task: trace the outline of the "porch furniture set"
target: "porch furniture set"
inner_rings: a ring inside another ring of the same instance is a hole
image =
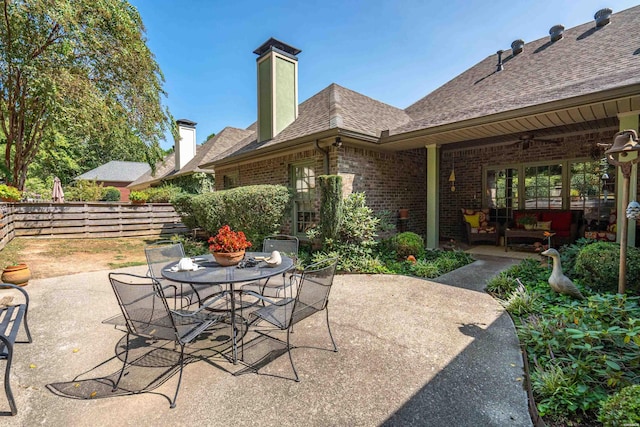
[[[491,220],[491,209],[468,209],[462,208],[462,214],[463,232],[469,244],[483,241],[499,245],[500,236],[504,236],[505,251],[517,241],[537,241],[548,242],[548,234],[552,234],[552,245],[571,243],[584,234],[583,210],[532,209],[513,211],[513,219],[502,224]],[[525,216],[532,217],[533,221],[531,229],[526,229],[518,220]]]

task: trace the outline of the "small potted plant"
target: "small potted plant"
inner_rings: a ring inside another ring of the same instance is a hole
[[[537,218],[535,216],[529,215],[523,215],[517,219],[517,224],[521,225],[527,230],[532,230],[537,222]]]
[[[246,248],[251,247],[252,243],[247,240],[245,235],[242,231],[234,232],[227,224],[219,229],[215,236],[210,237],[208,241],[210,250],[218,264],[225,266],[236,265],[244,258]]]
[[[15,202],[20,201],[21,197],[21,192],[15,187],[4,184],[0,184],[0,199],[5,202]]]
[[[148,193],[147,193],[143,191],[131,191],[129,195],[129,199],[132,203],[137,204],[145,204],[149,197]]]

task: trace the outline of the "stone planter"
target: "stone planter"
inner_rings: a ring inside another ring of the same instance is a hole
[[[14,284],[18,286],[26,286],[31,277],[31,273],[29,267],[24,263],[6,267],[3,272],[0,278],[4,283],[9,283]]]
[[[236,265],[243,259],[245,254],[245,250],[231,253],[214,252],[212,253],[217,263],[223,266],[231,266]]]

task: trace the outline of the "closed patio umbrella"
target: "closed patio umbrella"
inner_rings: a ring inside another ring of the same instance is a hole
[[[52,196],[53,201],[57,203],[64,203],[64,193],[62,187],[61,180],[57,177],[54,178],[54,183],[53,187]]]

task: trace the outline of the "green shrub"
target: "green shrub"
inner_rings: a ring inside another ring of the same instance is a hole
[[[364,193],[351,193],[343,202],[343,220],[335,241],[329,243],[323,248],[323,252],[316,257],[326,257],[328,252],[338,255],[338,269],[342,271],[375,273],[382,262],[374,256],[373,251],[377,244],[375,239],[378,225],[380,220],[374,215],[372,210],[366,205],[366,198]]]
[[[103,188],[102,184],[98,184],[95,180],[79,180],[74,183],[74,185],[69,187],[65,190],[65,201],[99,201],[102,197]]]
[[[424,242],[421,236],[412,232],[404,232],[399,234],[398,234],[392,239],[394,250],[399,258],[405,258],[410,255],[413,255],[420,258],[424,252]]]
[[[597,240],[584,238],[579,238],[575,243],[562,246],[559,250],[561,263],[563,268],[563,272],[569,277],[576,277],[575,266],[576,261],[580,251],[586,246],[597,242]]]
[[[147,192],[145,191],[131,191],[129,195],[129,200],[133,202],[145,202],[148,200],[149,196]]]
[[[536,307],[535,303],[537,297],[535,293],[528,291],[524,286],[518,286],[510,295],[506,300],[499,300],[502,306],[511,314],[521,316],[535,311]]]
[[[0,184],[0,198],[10,201],[19,201],[22,195],[20,191],[15,187],[4,184]]]
[[[620,245],[612,242],[597,242],[581,248],[575,263],[575,270],[577,277],[582,278],[585,284],[598,292],[609,292],[613,293],[617,292],[618,286],[619,265],[620,259]],[[633,247],[627,247],[627,255],[626,290],[631,293],[640,294],[640,249]]]
[[[51,199],[54,180],[54,176],[49,176],[44,180],[37,177],[28,177],[25,184],[25,188],[23,192],[23,196],[25,199],[42,200],[47,201]]]
[[[186,256],[192,257],[204,254],[209,252],[209,246],[207,242],[203,240],[196,240],[187,236],[179,235],[173,235],[170,240],[177,243],[179,242],[182,243]]]
[[[542,416],[550,415],[554,420],[569,419],[575,420],[598,410],[609,395],[626,386],[637,382],[640,375],[640,360],[637,355],[640,348],[640,298],[616,294],[591,295],[586,301],[568,300],[559,303],[537,298],[536,316],[529,314],[516,319],[518,337],[527,350],[530,363],[538,368],[531,372],[531,380],[538,409]]]
[[[499,296],[503,296],[507,295],[512,292],[517,288],[517,283],[514,277],[512,277],[508,272],[504,271],[498,274],[487,281],[486,291],[490,293],[496,294]]]
[[[146,190],[148,194],[148,203],[168,203],[182,191],[180,187],[169,185],[165,185],[160,187],[153,187]]]
[[[121,197],[121,195],[120,190],[112,186],[110,186],[103,189],[101,200],[104,201],[120,201]]]
[[[194,195],[186,193],[180,193],[174,197],[171,202],[177,214],[180,215],[183,224],[190,229],[194,229],[198,228],[198,224],[197,219],[195,215],[193,206],[192,206]]]
[[[629,426],[636,426],[640,425],[640,384],[636,384],[624,388],[617,393],[611,396],[605,401],[599,414],[598,419],[606,427]]]
[[[342,183],[342,177],[337,175],[323,175],[318,177],[318,181],[320,189],[320,232],[324,240],[328,239],[332,241],[336,238],[341,226],[343,218]]]
[[[182,196],[175,197],[172,201],[177,211],[182,217],[183,223],[191,228],[195,225],[205,230],[210,234],[214,234],[224,225],[228,225],[234,230],[243,231],[249,240],[258,246],[265,236],[278,232],[289,204],[290,195],[287,187],[276,185],[255,185],[208,193],[192,196],[188,199]]]
[[[411,265],[410,272],[413,275],[424,278],[435,278],[443,274],[438,265],[435,261],[426,261],[420,260]]]
[[[170,184],[171,186],[180,188],[182,192],[185,192],[189,194],[201,194],[213,192],[214,190],[215,179],[213,174],[201,172],[197,172],[192,174],[179,176],[170,180]]]

